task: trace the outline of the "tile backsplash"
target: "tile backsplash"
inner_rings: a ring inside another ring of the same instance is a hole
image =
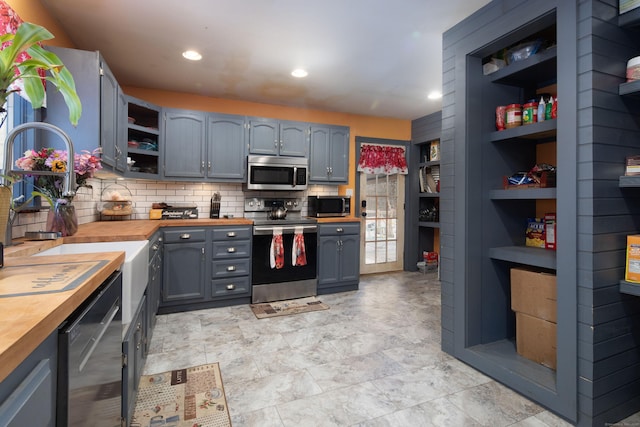
[[[79,189],[74,201],[79,223],[82,224],[102,220],[116,220],[147,219],[153,202],[164,202],[168,204],[187,204],[197,206],[200,218],[209,218],[210,200],[215,191],[221,194],[221,204],[220,215],[232,215],[236,217],[243,217],[244,199],[255,192],[245,193],[241,184],[228,183],[176,182],[123,179],[125,180],[107,179],[103,180],[93,179],[88,181],[92,188],[83,187]],[[104,190],[110,188],[123,192],[120,186],[126,187],[131,193],[133,213],[127,216],[117,217],[102,217],[98,211],[101,205],[101,197]],[[13,225],[12,234],[13,238],[23,237],[27,231],[36,231],[45,230],[47,211],[36,212],[19,213]],[[287,193],[286,197],[296,197],[304,199],[302,214],[306,214],[306,195],[338,195],[338,186],[311,185],[307,191]],[[274,197],[283,196],[283,192],[260,192],[261,196]]]

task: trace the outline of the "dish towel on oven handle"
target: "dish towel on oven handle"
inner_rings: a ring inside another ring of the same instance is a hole
[[[273,232],[273,236],[271,241],[270,250],[270,265],[272,269],[279,269],[283,268],[284,264],[284,249],[282,233],[282,227],[274,227]]]
[[[292,252],[292,266],[303,266],[307,264],[306,255],[304,236],[304,229],[300,226],[295,226],[295,232],[293,241]]]

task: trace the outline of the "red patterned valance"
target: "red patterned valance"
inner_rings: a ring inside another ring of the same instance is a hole
[[[360,159],[358,165],[357,170],[368,174],[384,174],[388,175],[397,174],[407,174],[408,170],[405,155],[405,148],[396,146],[375,145],[363,144],[360,150]]]

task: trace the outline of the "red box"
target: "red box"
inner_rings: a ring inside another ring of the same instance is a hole
[[[544,215],[545,233],[545,248],[547,249],[556,250],[556,213],[548,213]]]

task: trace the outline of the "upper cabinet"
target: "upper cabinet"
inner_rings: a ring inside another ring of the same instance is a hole
[[[164,109],[164,167],[163,176],[170,178],[203,178],[205,174],[205,130],[206,124],[205,113],[193,111],[170,109]]]
[[[249,118],[249,153],[260,155],[276,155],[302,157],[307,157],[309,129],[309,124],[300,122],[282,121],[272,119],[258,118]]]
[[[244,116],[229,115],[182,110],[166,109],[164,116],[164,177],[171,178],[212,179],[218,181],[243,181],[246,176],[246,165],[247,127]]]
[[[310,173],[309,182],[315,184],[346,184],[348,180],[349,154],[349,128],[341,126],[312,125],[310,133]]]
[[[47,85],[47,107],[44,121],[60,127],[71,138],[76,152],[84,150],[92,151],[97,148],[102,148],[102,157],[103,165],[107,168],[124,170],[124,162],[123,153],[118,151],[117,137],[119,133],[119,127],[127,125],[119,120],[120,115],[118,110],[120,89],[117,81],[99,52],[47,46],[47,49],[56,54],[73,75],[78,95],[82,103],[82,114],[77,127],[72,126],[68,117],[68,109],[62,96],[53,85]],[[44,135],[44,143],[48,146],[58,147],[62,145],[62,140],[55,134]]]

